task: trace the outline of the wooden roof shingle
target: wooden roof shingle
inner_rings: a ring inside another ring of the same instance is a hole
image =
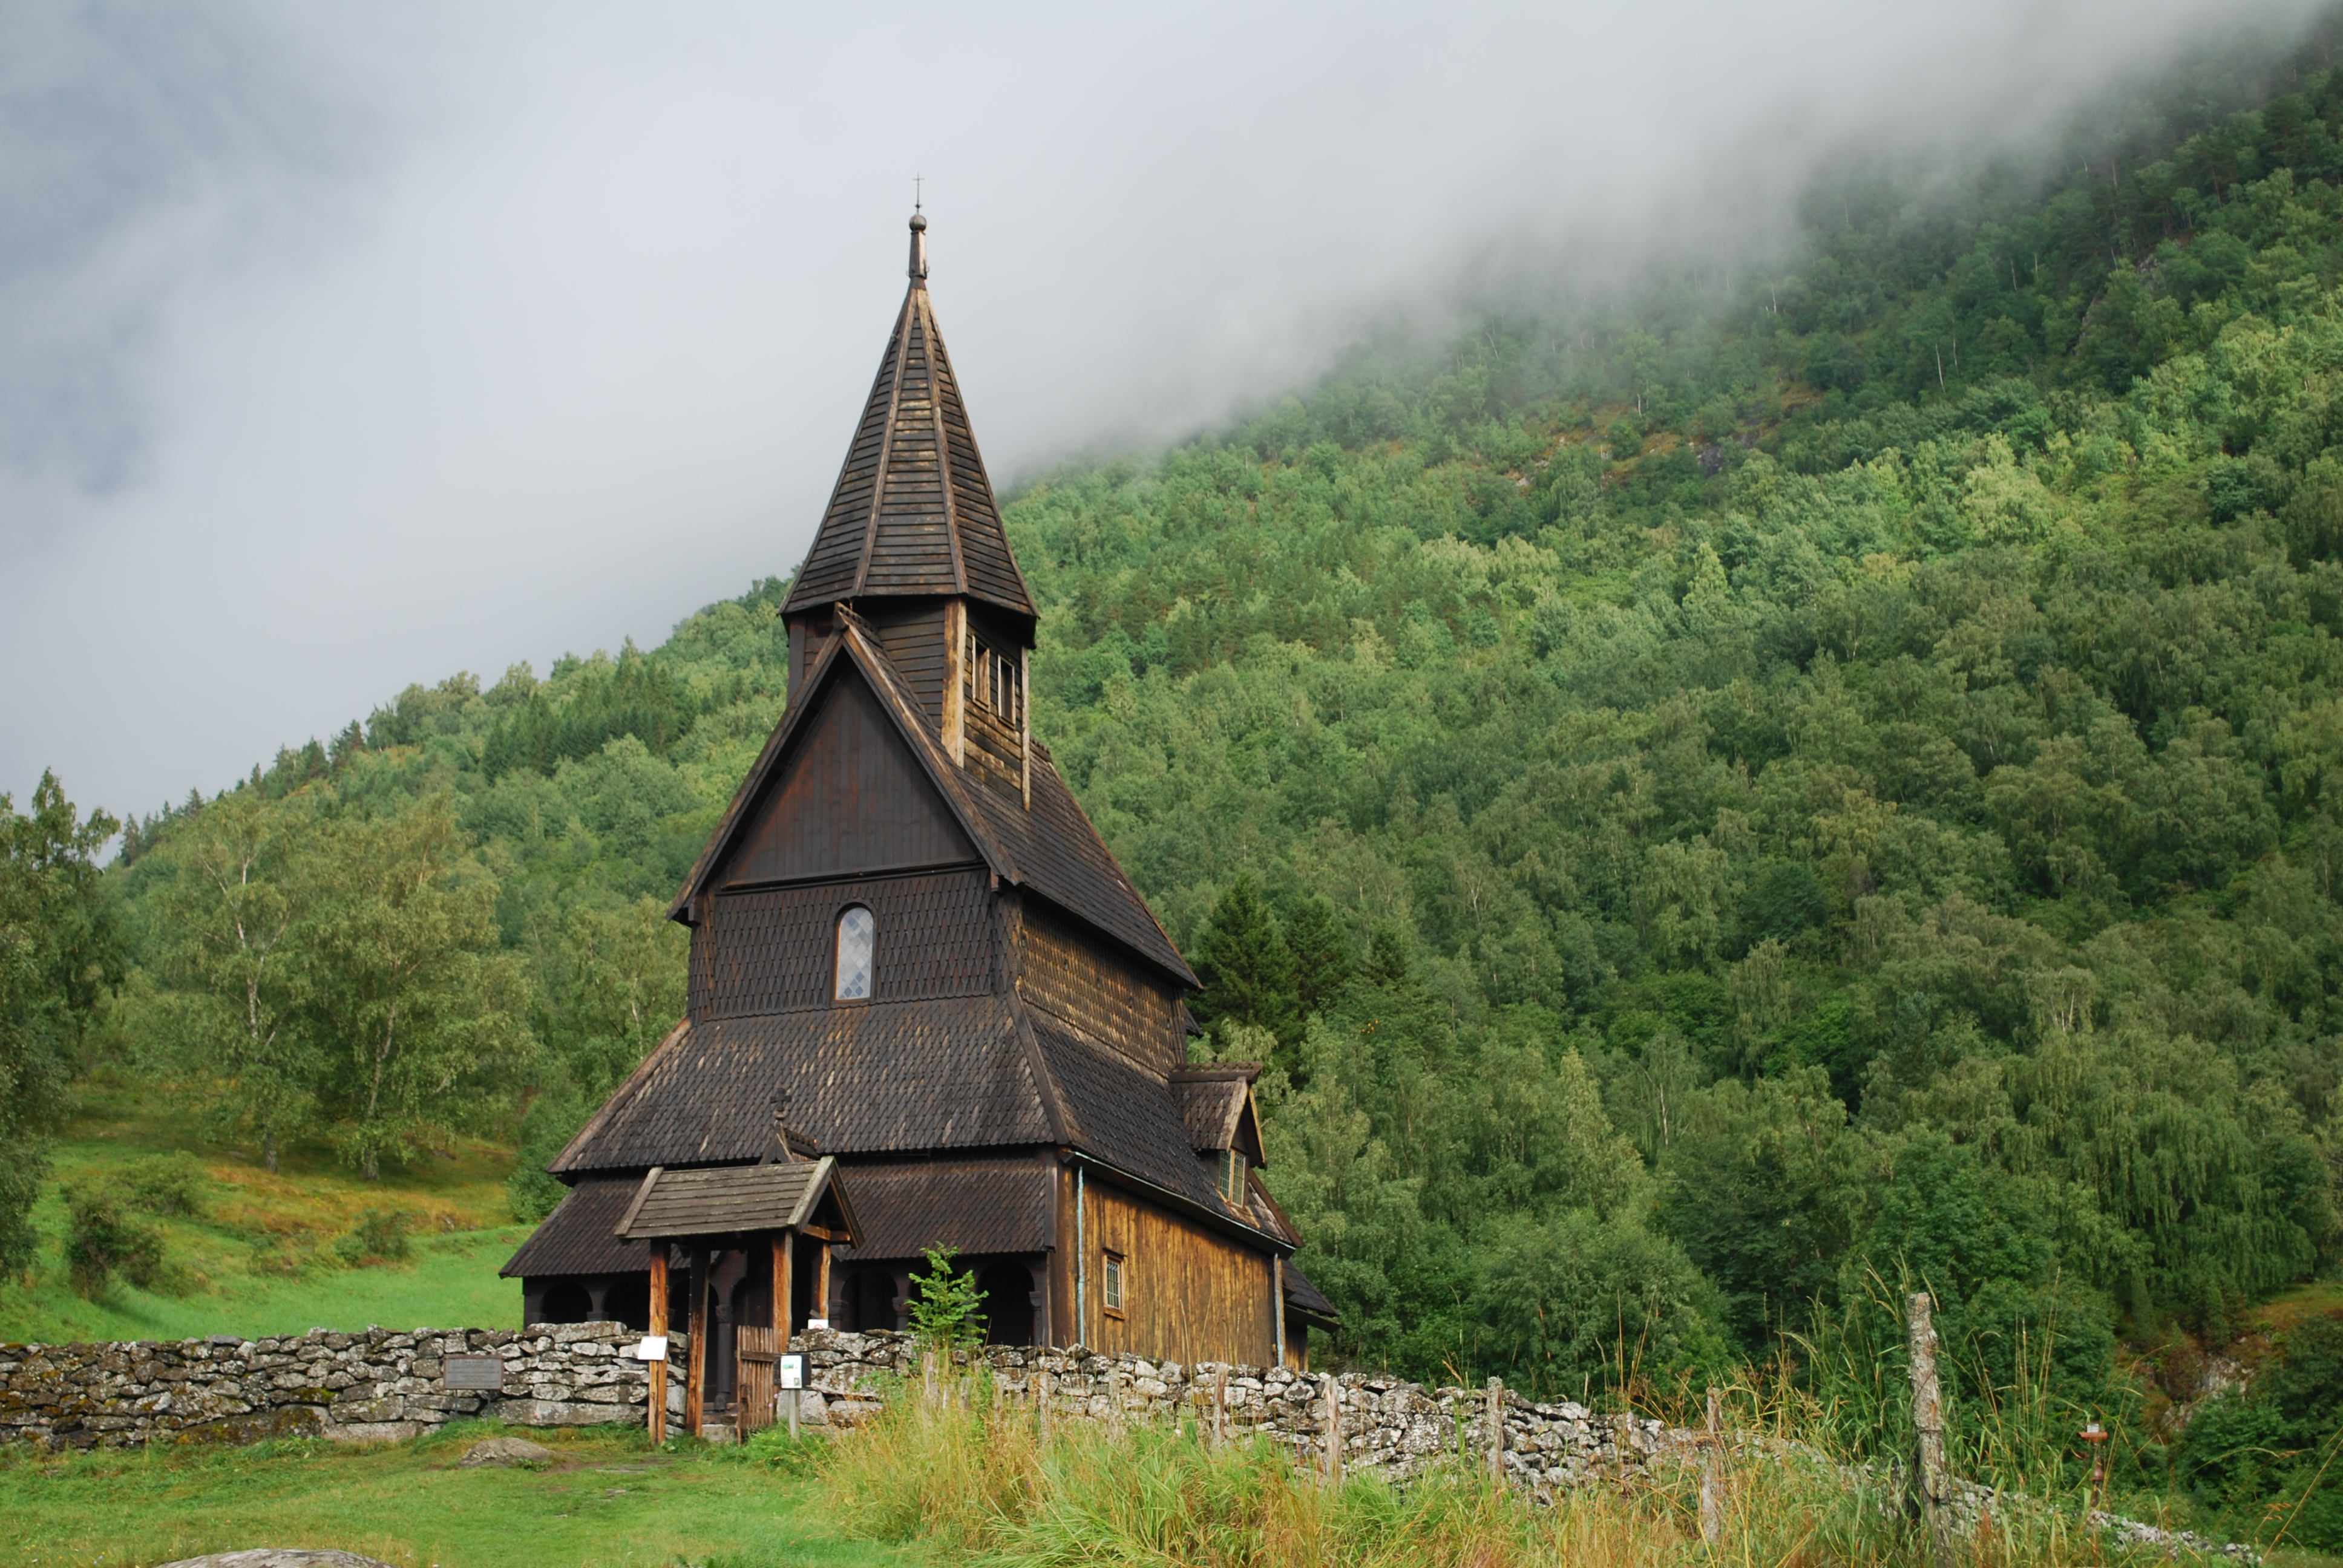
[[[1046,1143],[1052,1136],[1009,1003],[996,995],[815,1008],[709,1020],[677,1031],[618,1091],[549,1168],[557,1174],[748,1161],[760,1157],[769,1141],[772,1093],[788,1090],[790,1125],[826,1154],[900,1154]]]
[[[870,597],[965,595],[1032,621],[1036,611],[1001,528],[999,510],[925,284],[924,220],[914,216],[914,266],[909,288],[820,528],[783,607],[786,614]]]
[[[614,1232],[640,1184],[632,1174],[585,1178],[578,1183],[499,1271],[502,1277],[591,1275],[642,1272],[649,1268],[649,1249],[646,1242],[620,1241]]]
[[[675,1170],[654,1168],[642,1179],[616,1230],[620,1238],[639,1241],[700,1236],[729,1235],[805,1227],[827,1197],[835,1204],[849,1235],[859,1233],[852,1208],[832,1158],[811,1161],[783,1161],[767,1164]]]

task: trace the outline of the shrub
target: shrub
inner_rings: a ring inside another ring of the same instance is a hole
[[[68,1221],[64,1250],[72,1288],[85,1298],[96,1301],[109,1291],[116,1275],[143,1289],[155,1285],[163,1273],[164,1241],[158,1230],[138,1220],[124,1191],[115,1181],[101,1178],[88,1178],[67,1182],[65,1192]]]
[[[957,1248],[931,1246],[926,1253],[930,1272],[910,1276],[916,1288],[911,1308],[914,1329],[921,1342],[932,1348],[947,1351],[982,1343],[987,1322],[980,1311],[984,1296],[972,1271],[953,1270]]]
[[[126,1201],[135,1208],[157,1215],[191,1218],[201,1216],[209,1177],[198,1161],[185,1151],[138,1159],[123,1170],[116,1181]]]
[[[356,1268],[368,1263],[405,1261],[410,1253],[406,1217],[394,1210],[370,1209],[364,1211],[354,1230],[336,1242],[335,1251],[345,1264]]]

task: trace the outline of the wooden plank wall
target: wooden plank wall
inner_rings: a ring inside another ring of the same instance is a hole
[[[824,706],[754,808],[754,818],[719,880],[732,886],[974,860],[977,852],[858,672],[847,671],[830,689]]]
[[[1186,1041],[1178,1020],[1179,996],[1172,989],[1028,903],[1020,922],[1021,993],[1028,1004],[1055,1016],[1078,1033],[1113,1049],[1147,1071],[1161,1076],[1186,1061]]]
[[[982,994],[996,989],[999,969],[986,873],[975,869],[723,893],[714,900],[710,917],[693,931],[690,1010],[695,1021],[830,1005],[834,987],[835,924],[844,907],[858,903],[871,910],[876,926],[872,1000],[882,1002]]]
[[[866,618],[883,650],[923,709],[930,729],[937,729],[942,718],[948,655],[946,614],[940,601],[899,608],[878,601],[865,601]]]
[[[1104,1352],[1129,1352],[1154,1360],[1223,1361],[1268,1366],[1276,1359],[1272,1260],[1112,1186],[1093,1170],[1084,1182],[1083,1214],[1088,1331],[1083,1342]],[[1111,1251],[1126,1261],[1126,1311],[1118,1318],[1104,1310],[1102,1288],[1104,1257]]]

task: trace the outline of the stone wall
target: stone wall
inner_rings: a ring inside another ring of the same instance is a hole
[[[156,1440],[246,1442],[272,1436],[313,1435],[360,1442],[407,1438],[457,1418],[494,1416],[528,1426],[646,1421],[648,1367],[628,1353],[640,1336],[616,1322],[536,1326],[528,1331],[314,1332],[294,1337],[55,1345],[0,1344],[0,1436],[58,1446],[131,1446]],[[492,1354],[502,1362],[499,1391],[448,1388],[447,1357]],[[680,1390],[671,1390],[671,1403],[680,1410]]]
[[[1488,1461],[1487,1393],[1452,1387],[1435,1390],[1392,1378],[1349,1372],[1328,1378],[1285,1369],[1204,1363],[1190,1366],[1085,1352],[994,1346],[977,1353],[998,1397],[1027,1406],[1044,1399],[1049,1417],[1131,1427],[1192,1422],[1206,1432],[1220,1424],[1232,1438],[1263,1435],[1293,1452],[1297,1462],[1324,1467],[1328,1429],[1327,1383],[1332,1383],[1342,1466],[1403,1479],[1443,1454]],[[1503,1467],[1510,1478],[1538,1492],[1625,1476],[1684,1452],[1693,1434],[1668,1431],[1659,1422],[1594,1412],[1575,1403],[1543,1404],[1503,1393]],[[792,1347],[807,1352],[809,1390],[801,1420],[850,1425],[878,1412],[887,1397],[925,1397],[929,1372],[903,1334],[799,1335]],[[966,1382],[939,1378],[937,1397],[970,1397]]]
[[[640,1336],[615,1322],[535,1326],[524,1332],[420,1330],[164,1342],[0,1346],[0,1432],[55,1446],[132,1446],[153,1441],[249,1441],[285,1434],[377,1442],[409,1437],[459,1417],[497,1417],[524,1426],[646,1422],[649,1368],[630,1354]],[[975,1353],[994,1396],[1030,1407],[1043,1400],[1049,1419],[1132,1427],[1188,1422],[1239,1438],[1264,1434],[1312,1466],[1327,1462],[1326,1381],[1280,1368],[1151,1362],[1131,1356],[996,1345]],[[1403,1478],[1442,1453],[1486,1455],[1485,1394],[1347,1372],[1332,1379],[1342,1466]],[[1504,1397],[1503,1463],[1511,1477],[1539,1491],[1633,1473],[1682,1442],[1657,1422]],[[974,1380],[935,1377],[903,1334],[815,1332],[792,1342],[808,1361],[800,1421],[848,1428],[901,1397],[974,1397]],[[502,1363],[498,1391],[450,1388],[447,1357],[491,1354]],[[682,1412],[681,1377],[670,1378],[669,1411]],[[679,1334],[669,1343],[679,1368],[689,1342]],[[963,1352],[959,1371],[978,1371]]]

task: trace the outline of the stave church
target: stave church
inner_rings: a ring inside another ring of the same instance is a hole
[[[503,1270],[523,1281],[526,1322],[685,1320],[684,1301],[700,1304],[709,1342],[696,1396],[719,1412],[732,1401],[740,1326],[783,1328],[773,1283],[785,1281],[787,1328],[902,1329],[925,1251],[946,1245],[978,1279],[990,1340],[1132,1352],[1154,1359],[1304,1365],[1308,1327],[1333,1328],[1332,1309],[1290,1263],[1300,1239],[1263,1187],[1252,1065],[1189,1063],[1193,974],[1060,778],[1031,724],[1029,672],[1037,614],[1006,534],[929,295],[925,217],[913,215],[908,288],[826,510],[783,607],[790,655],[787,708],[669,910],[690,930],[688,1014],[549,1167],[570,1191]],[[683,1250],[620,1234],[656,1173],[755,1166],[782,1157],[828,1161],[853,1226],[797,1241],[822,1252],[794,1266],[746,1234]],[[654,1247],[671,1302],[650,1301]]]

